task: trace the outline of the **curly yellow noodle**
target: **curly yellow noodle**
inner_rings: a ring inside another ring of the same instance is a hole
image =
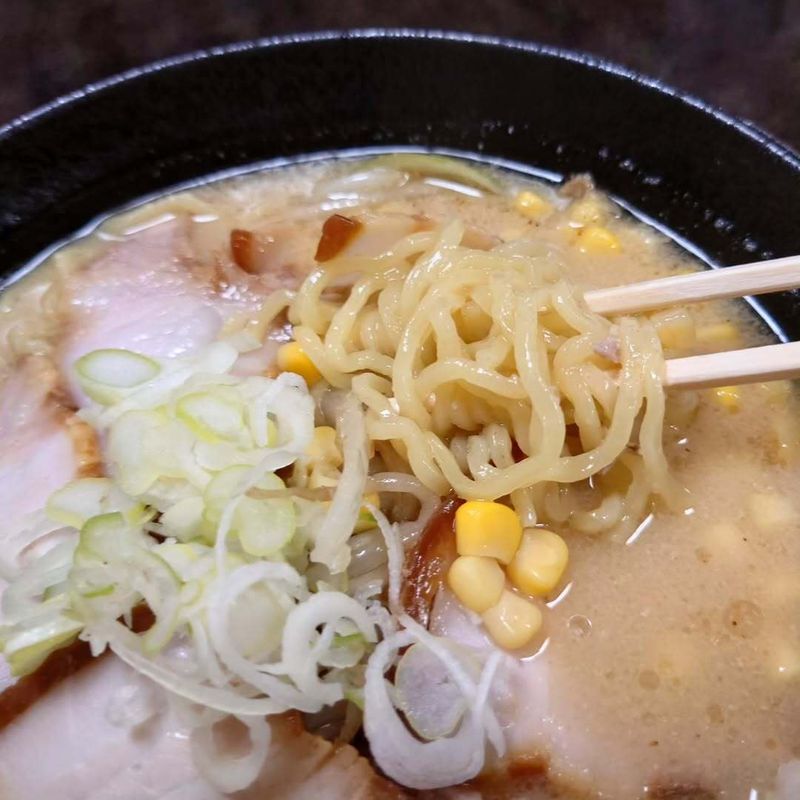
[[[366,430],[386,468],[399,474],[412,472],[425,488],[441,496],[452,490],[464,499],[508,498],[527,526],[539,523],[565,524],[590,534],[606,531],[628,536],[642,520],[656,494],[672,503],[679,494],[669,474],[661,440],[665,407],[662,383],[663,359],[657,335],[648,322],[627,318],[611,321],[591,312],[564,277],[558,249],[535,242],[514,242],[483,251],[461,246],[464,226],[456,220],[438,229],[406,236],[380,257],[339,257],[313,271],[290,302],[288,315],[297,339],[329,384],[351,390],[366,409]],[[604,474],[618,462],[622,483],[605,480]]]

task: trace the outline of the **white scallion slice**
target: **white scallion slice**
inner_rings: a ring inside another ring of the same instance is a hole
[[[18,677],[29,674],[36,670],[52,652],[70,643],[77,635],[83,627],[81,623],[63,616],[57,616],[13,635],[4,644],[3,653],[13,675]]]
[[[92,517],[116,511],[125,512],[129,518],[141,511],[142,507],[123,494],[109,478],[83,478],[71,482],[61,489],[53,493],[47,501],[46,510],[48,517],[57,522],[79,529]]]
[[[200,468],[213,472],[219,472],[233,466],[256,466],[263,457],[263,451],[258,449],[243,449],[229,442],[223,441],[210,442],[200,441],[194,445],[194,455]]]
[[[478,686],[468,680],[469,686],[461,686],[463,695],[468,688],[472,696],[464,698],[472,705],[453,735],[429,741],[422,741],[412,733],[398,715],[392,699],[394,693],[384,674],[391,666],[398,651],[414,642],[415,638],[411,631],[406,630],[389,636],[378,645],[369,660],[365,674],[364,699],[364,732],[369,742],[372,755],[383,772],[398,782],[413,789],[426,790],[440,788],[464,782],[476,776],[484,766],[486,737],[485,720],[488,686],[496,666],[496,660],[491,662],[492,669],[485,668]],[[460,669],[455,658],[448,655],[450,671],[454,678]]]
[[[258,584],[250,587],[231,604],[228,617],[232,644],[244,657],[256,662],[266,662],[280,647],[283,629],[288,612],[266,584]]]
[[[398,663],[395,676],[395,700],[411,728],[422,738],[430,741],[450,735],[455,730],[467,709],[465,698],[446,666],[427,648],[419,644],[414,644],[405,651]]]
[[[74,560],[77,564],[82,560],[105,560],[121,554],[124,539],[129,531],[129,527],[121,513],[116,512],[93,516],[81,528],[79,543],[75,551]]]
[[[235,440],[240,438],[244,428],[244,407],[233,390],[223,391],[226,387],[216,387],[212,390],[191,393],[180,398],[176,405],[176,416],[184,422],[197,437],[204,441]]]
[[[203,514],[205,506],[202,497],[188,497],[174,504],[161,515],[160,522],[166,535],[174,537],[185,542],[197,538],[203,532]]]
[[[320,659],[320,664],[327,667],[346,669],[354,666],[359,663],[366,651],[366,639],[360,631],[344,635],[335,635],[332,640],[330,649]]]
[[[166,646],[172,638],[178,626],[181,591],[181,583],[179,577],[166,560],[150,550],[141,547],[131,552],[126,558],[127,563],[133,565],[136,571],[136,579],[132,586],[142,595],[155,616],[155,622],[142,636],[144,653],[149,654],[158,652]]]
[[[231,532],[239,537],[243,549],[251,555],[263,557],[275,554],[291,540],[296,526],[296,517],[293,501],[289,498],[258,499],[243,495],[238,502],[231,525]],[[204,497],[206,505],[205,521],[214,526],[218,525],[226,505],[239,493],[249,467],[235,466],[222,471],[215,476],[206,488]],[[278,476],[268,473],[258,481],[255,488],[269,491],[285,489],[285,484]]]
[[[172,479],[187,481],[202,489],[208,481],[208,474],[199,467],[191,451],[196,439],[183,423],[169,417],[163,410],[131,410],[114,421],[109,432],[107,448],[107,458],[117,483],[124,491],[133,496],[143,495],[160,479]]]
[[[122,349],[99,349],[84,355],[75,362],[75,370],[82,388],[93,399],[103,404],[113,403],[121,397],[119,390],[131,389],[154,379],[162,369],[156,361],[138,353]]]

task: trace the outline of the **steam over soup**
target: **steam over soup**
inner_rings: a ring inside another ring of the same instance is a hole
[[[628,216],[584,176],[557,187],[447,158],[405,154],[265,171],[200,186],[109,217],[90,234],[63,247],[2,297],[0,423],[6,445],[0,457],[1,536],[0,795],[10,798],[271,797],[446,797],[795,799],[800,796],[800,531],[797,398],[789,382],[695,391],[663,391],[663,358],[763,344],[768,338],[742,302],[715,302],[624,318],[603,318],[585,307],[582,292],[700,268],[661,234]]]

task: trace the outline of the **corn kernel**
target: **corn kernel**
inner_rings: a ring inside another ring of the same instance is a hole
[[[601,221],[605,215],[602,203],[595,197],[588,196],[573,202],[569,209],[569,216],[573,221],[582,225],[587,225]]]
[[[544,219],[552,210],[552,205],[535,192],[529,191],[522,191],[515,198],[514,205],[517,211],[529,218],[536,220]]]
[[[307,384],[311,386],[321,379],[321,374],[308,356],[297,342],[289,342],[280,347],[277,354],[277,363],[280,370],[284,372],[292,372],[297,374],[304,378]]]
[[[773,528],[796,524],[798,521],[799,515],[791,501],[785,496],[774,492],[764,493],[755,492],[748,497],[748,509],[755,526],[767,533],[772,532]]]
[[[741,393],[738,386],[725,386],[712,389],[713,396],[716,402],[721,406],[731,412],[735,412],[740,410],[741,402]]]
[[[326,462],[336,467],[340,467],[343,462],[342,456],[336,442],[336,432],[334,428],[329,426],[319,426],[314,429],[312,439],[308,446],[306,453],[312,459]]]
[[[510,563],[519,546],[522,535],[522,528],[519,518],[512,509],[499,503],[488,501],[468,501],[459,507],[455,516],[456,548],[459,555],[485,556],[495,558],[504,564]]]
[[[477,613],[483,613],[498,603],[504,589],[505,577],[502,569],[495,559],[478,556],[461,556],[455,559],[448,572],[448,585],[460,602],[469,609]]]
[[[670,309],[653,314],[650,319],[654,326],[661,341],[663,347],[673,349],[684,349],[690,347],[694,344],[696,336],[695,325],[689,312],[685,309]]]
[[[701,344],[708,345],[735,344],[740,337],[739,329],[734,324],[727,322],[702,326],[697,329],[696,336],[697,342]]]
[[[508,590],[504,590],[497,604],[485,612],[482,616],[483,623],[493,640],[500,646],[510,650],[518,649],[529,643],[540,630],[542,623],[542,613],[536,604]]]
[[[522,541],[508,569],[508,577],[516,587],[529,595],[542,596],[549,594],[560,581],[568,562],[568,548],[563,539],[557,534],[549,530],[535,528],[524,531]]]
[[[610,253],[620,250],[620,242],[616,235],[606,228],[598,225],[590,225],[578,231],[578,238],[579,248],[582,252],[598,254],[599,253]]]

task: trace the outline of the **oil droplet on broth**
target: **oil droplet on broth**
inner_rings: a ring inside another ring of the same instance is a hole
[[[739,600],[729,604],[724,613],[724,621],[726,626],[735,636],[746,639],[754,638],[760,633],[763,622],[763,613],[760,607],[754,603],[746,600]]]
[[[590,635],[592,628],[592,624],[590,619],[580,614],[570,616],[567,622],[567,626],[570,633],[576,638],[584,638]]]
[[[651,669],[645,669],[640,672],[638,676],[639,685],[644,689],[649,691],[653,691],[659,688],[661,680],[657,672]]]

